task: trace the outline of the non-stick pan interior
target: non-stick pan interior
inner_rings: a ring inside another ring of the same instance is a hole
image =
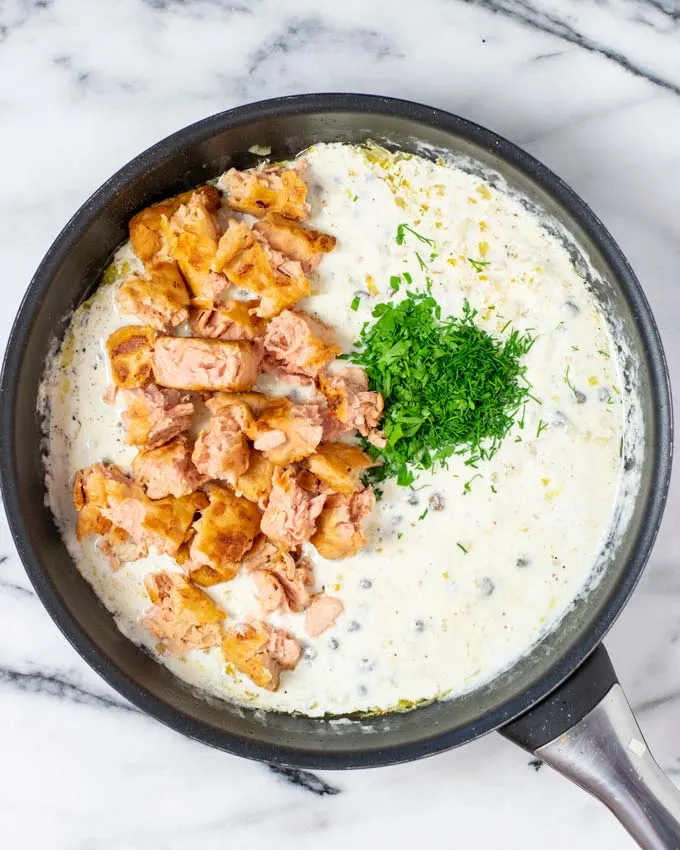
[[[319,95],[254,104],[207,120],[182,131],[139,157],[101,188],[66,227],[41,266],[26,297],[9,345],[3,380],[1,461],[5,502],[18,549],[41,598],[66,635],[90,664],[133,702],[184,733],[239,754],[302,766],[345,767],[387,763],[413,758],[464,742],[509,720],[554,688],[597,644],[632,589],[651,549],[663,506],[670,463],[670,417],[667,379],[658,337],[646,303],[627,264],[598,220],[557,178],[524,153],[486,131],[453,116],[403,102],[347,95]],[[434,149],[472,158],[482,167],[494,169],[532,204],[537,204],[574,236],[574,259],[584,270],[607,312],[619,321],[623,348],[633,356],[627,368],[634,416],[640,416],[644,429],[644,451],[629,451],[627,485],[638,492],[625,532],[608,544],[603,577],[554,630],[512,670],[468,695],[406,713],[363,719],[317,720],[248,710],[201,697],[122,636],[113,621],[73,565],[44,504],[43,468],[39,450],[41,432],[36,410],[36,394],[48,347],[63,332],[72,309],[91,291],[115,249],[125,239],[128,218],[145,205],[213,177],[231,165],[243,168],[256,162],[248,149],[255,145],[270,145],[274,159],[289,157],[317,141],[363,142],[370,138],[396,149],[435,155]]]

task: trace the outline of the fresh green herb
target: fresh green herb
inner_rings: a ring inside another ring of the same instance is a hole
[[[522,442],[522,437],[519,435],[517,435],[514,440],[515,444],[516,443]]]
[[[423,260],[419,253],[415,251],[415,255],[418,261],[421,271],[427,270],[427,265]]]
[[[576,388],[571,381],[569,375],[570,368],[571,367],[567,366],[563,380],[567,385],[573,394],[576,396],[577,392]]]
[[[403,272],[403,277],[407,284],[412,284],[412,279],[413,281],[411,274],[408,272]]]
[[[548,428],[548,424],[541,419],[540,419],[538,424],[536,436],[539,437],[543,430],[547,429]]]
[[[365,449],[375,458],[381,457],[384,463],[370,471],[369,478],[375,482],[396,476],[398,485],[406,486],[414,483],[416,471],[443,466],[454,453],[471,458],[473,464],[493,456],[529,398],[529,385],[521,358],[533,344],[533,336],[513,330],[502,339],[476,325],[477,312],[465,301],[462,317],[441,317],[441,307],[429,293],[409,291],[399,303],[379,303],[373,310],[374,323],[363,330],[350,360],[366,369],[371,389],[382,393],[385,402],[384,431],[388,444],[380,451],[366,442]]]
[[[418,518],[419,521],[424,519],[428,513],[429,508],[426,508],[420,515]]]
[[[457,543],[456,545],[462,550],[464,554],[468,554],[468,550],[462,543],[458,542]]]
[[[609,353],[603,350],[598,350],[598,353],[601,355],[606,359],[610,359],[610,357]]]
[[[522,409],[521,416],[518,421],[518,425],[520,429],[524,429],[525,423],[526,404],[527,403],[523,404]]]
[[[555,330],[558,330],[565,326],[565,324],[566,324],[564,320],[560,320],[555,327]]]
[[[572,345],[571,346],[572,351],[576,352],[580,350],[579,347],[580,346]]]
[[[403,536],[403,532],[398,532],[397,535],[397,539],[400,540],[401,540]]]
[[[360,306],[360,302],[361,300],[359,295],[356,295],[352,300],[350,307],[351,310],[356,312]]]
[[[471,485],[474,480],[481,477],[482,477],[480,472],[464,483],[464,494],[470,493],[471,489]]]
[[[424,236],[405,223],[398,224],[397,233],[395,240],[398,245],[402,245],[405,240],[405,235],[407,232],[413,235],[420,241],[433,247],[435,243],[434,240]]]
[[[393,291],[399,291],[401,281],[401,277],[398,275],[392,275],[390,278],[390,285]]]
[[[473,259],[469,257],[467,259],[475,271],[479,273],[486,267],[490,265],[490,261],[485,261]]]
[[[494,494],[497,494],[497,490],[494,485],[490,485],[491,492]]]
[[[355,194],[352,199],[353,202],[357,202],[358,198],[358,195]]]

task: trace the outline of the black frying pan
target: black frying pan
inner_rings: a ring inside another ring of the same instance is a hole
[[[672,429],[668,375],[659,336],[643,292],[618,247],[597,217],[561,180],[525,152],[487,130],[452,115],[412,103],[377,97],[333,94],[282,98],[244,106],[196,123],[147,150],[105,183],[67,224],[41,264],[25,296],[9,340],[0,387],[0,467],[3,497],[15,543],[36,591],[60,629],[89,664],[132,703],[183,734],[235,754],[264,761],[319,769],[379,766],[423,757],[464,743],[495,729],[549,762],[605,801],[644,847],[680,847],[680,802],[649,754],[600,642],[633,590],[646,563],[660,523],[670,476]],[[624,363],[627,381],[634,381],[644,423],[645,451],[626,459],[627,468],[637,464],[635,509],[622,538],[607,543],[605,575],[552,632],[511,670],[467,695],[404,713],[339,722],[273,713],[265,714],[202,697],[124,637],[71,561],[44,502],[44,472],[40,455],[41,430],[36,411],[36,393],[50,342],[62,336],[73,309],[91,293],[115,249],[126,239],[129,217],[146,205],[212,178],[230,166],[249,167],[256,159],[248,150],[253,145],[271,145],[274,159],[288,158],[317,141],[363,142],[371,138],[390,148],[417,152],[420,143],[467,156],[501,174],[509,184],[567,228],[575,240],[575,262],[587,254],[597,273],[590,282],[603,308],[617,317],[638,370]]]

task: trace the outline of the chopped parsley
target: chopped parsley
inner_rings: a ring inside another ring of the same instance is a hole
[[[490,261],[485,261],[473,259],[469,257],[467,259],[475,271],[479,273],[486,267],[490,265]]]
[[[411,284],[412,282],[412,277],[410,273],[408,272],[403,272],[403,277],[407,284]]]
[[[390,278],[390,285],[393,291],[399,291],[401,280],[401,276],[397,275],[392,275]]]
[[[410,292],[398,303],[379,303],[373,310],[374,323],[364,327],[354,351],[348,358],[366,370],[371,390],[382,393],[385,404],[383,427],[388,444],[380,450],[366,443],[366,450],[375,458],[382,458],[383,463],[368,474],[372,481],[394,477],[401,486],[411,485],[417,471],[443,466],[452,455],[464,455],[472,459],[472,464],[492,458],[530,397],[525,365],[521,359],[535,341],[533,336],[512,330],[503,338],[490,334],[475,323],[477,312],[465,301],[462,317],[442,317],[440,305],[428,292]]]
[[[356,312],[360,306],[360,302],[361,300],[359,295],[356,295],[352,300],[350,307],[351,310]]]

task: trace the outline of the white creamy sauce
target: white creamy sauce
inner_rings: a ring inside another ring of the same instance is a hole
[[[532,330],[538,339],[525,359],[535,401],[530,403],[495,456],[475,470],[453,457],[448,469],[420,475],[412,490],[389,481],[366,528],[370,543],[352,559],[323,561],[310,546],[317,586],[340,598],[346,610],[331,630],[314,640],[304,635],[302,614],[273,615],[269,622],[292,631],[306,647],[296,671],[283,674],[280,690],[271,694],[225,666],[219,650],[195,651],[181,659],[161,659],[176,675],[214,695],[263,707],[316,715],[381,708],[465,692],[507,669],[562,617],[586,586],[611,525],[621,474],[622,407],[617,363],[606,323],[564,249],[518,201],[460,169],[416,157],[387,161],[381,155],[342,145],[318,145],[305,154],[312,214],[308,225],[337,236],[337,248],[323,259],[313,278],[313,296],[299,305],[334,326],[347,352],[378,301],[393,298],[389,276],[410,272],[414,288],[424,288],[427,274],[443,314],[460,315],[465,298],[479,311],[480,325],[498,334],[509,320],[518,331]],[[47,481],[49,501],[71,556],[128,637],[154,652],[154,642],[138,622],[149,603],[141,579],[150,570],[179,569],[169,557],[152,555],[113,573],[92,539],[77,543],[70,488],[74,472],[104,458],[128,469],[136,450],[125,445],[120,411],[100,401],[109,381],[103,342],[115,328],[131,322],[116,312],[113,285],[104,285],[75,314],[65,344],[48,366],[43,390],[47,401]],[[236,621],[259,612],[248,575],[206,590]],[[394,239],[401,222],[436,241],[436,251],[407,233],[401,246]],[[126,245],[117,256],[118,269],[127,270],[137,262]],[[478,273],[467,258],[489,262]],[[349,309],[355,293],[362,293],[358,311]],[[444,509],[428,509],[434,496]],[[416,251],[429,268],[423,272]]]

